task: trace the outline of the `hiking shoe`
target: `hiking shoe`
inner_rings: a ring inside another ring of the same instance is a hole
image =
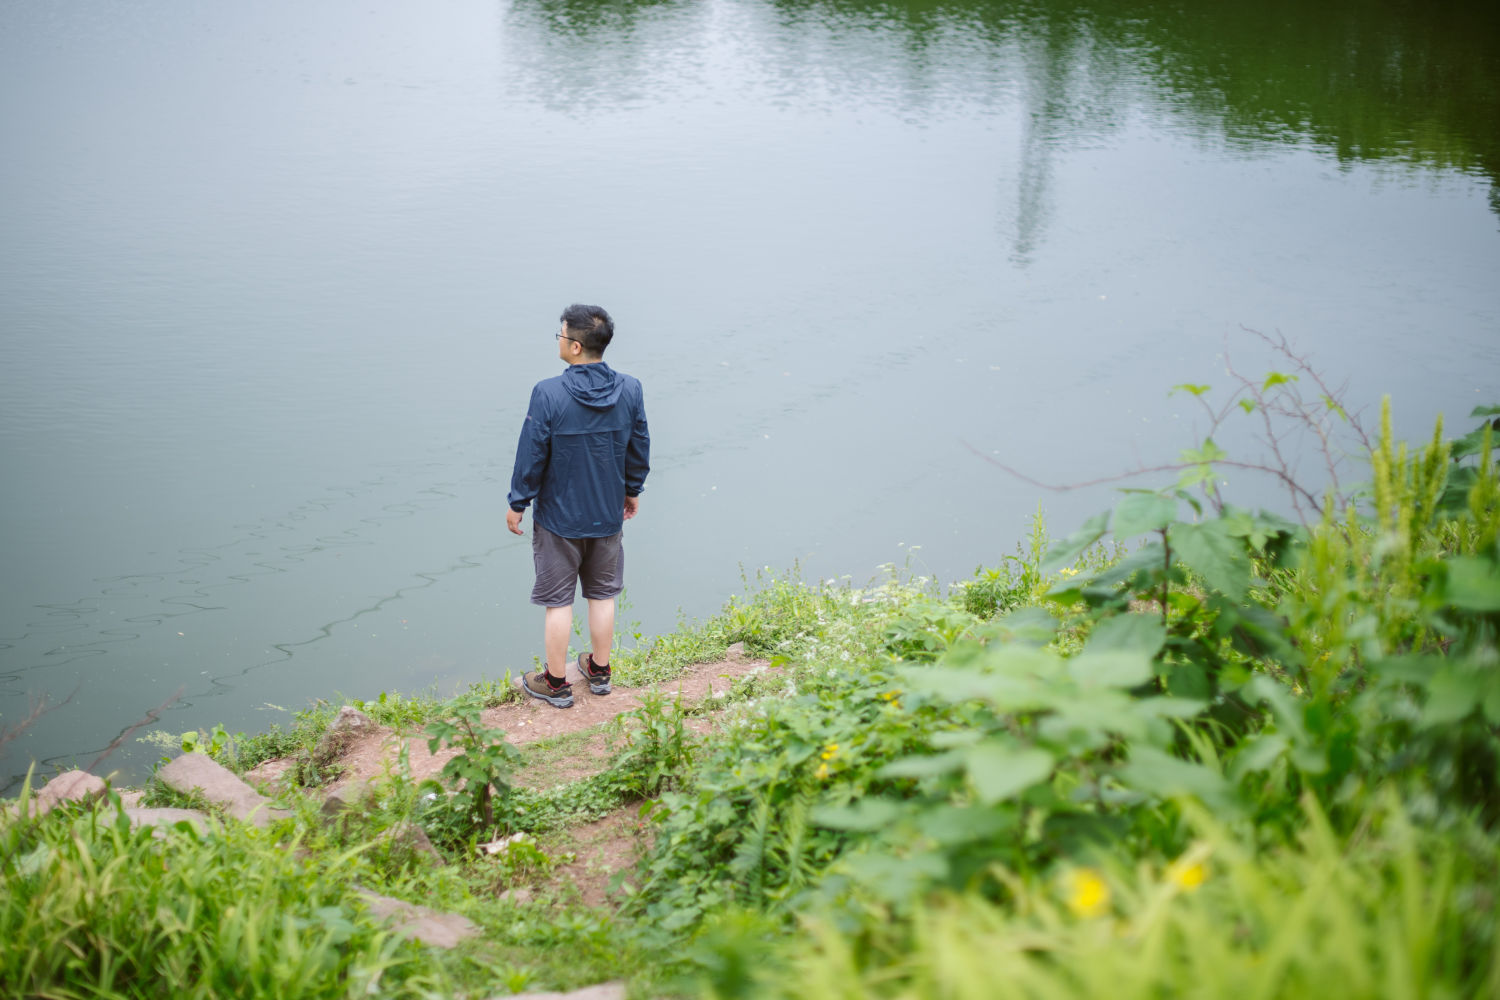
[[[523,687],[527,694],[542,700],[558,708],[570,708],[574,703],[571,684],[565,681],[555,681],[544,668],[523,676]]]
[[[591,692],[596,695],[605,695],[611,692],[611,668],[607,665],[600,667],[594,664],[591,653],[582,653],[578,655],[577,664],[579,671],[587,681]]]

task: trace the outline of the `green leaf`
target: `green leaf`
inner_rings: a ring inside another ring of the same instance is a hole
[[[1426,654],[1408,653],[1374,661],[1370,665],[1370,673],[1382,680],[1421,685],[1425,687],[1436,673],[1448,662],[1446,657],[1438,654]]]
[[[1290,741],[1285,734],[1276,732],[1263,732],[1246,741],[1234,757],[1231,766],[1231,774],[1238,779],[1249,773],[1267,771],[1287,749]]]
[[[1209,392],[1211,387],[1209,385],[1199,384],[1184,383],[1172,386],[1169,395],[1180,390],[1191,394],[1196,397],[1200,397]]]
[[[942,754],[901,758],[885,765],[877,771],[878,776],[889,778],[915,778],[919,779],[939,776],[957,771],[965,765],[965,754],[959,751],[950,751]]]
[[[1223,805],[1230,801],[1228,785],[1220,774],[1201,764],[1186,761],[1150,747],[1137,746],[1132,749],[1130,761],[1120,769],[1120,778],[1131,787],[1163,797],[1191,795],[1210,805]]]
[[[1147,715],[1163,718],[1192,718],[1202,713],[1208,706],[1208,700],[1168,696],[1160,696],[1140,699],[1133,703],[1137,711]]]
[[[833,829],[867,832],[875,832],[885,829],[899,817],[903,810],[896,803],[880,798],[864,798],[848,805],[839,806],[827,805],[814,807],[809,814],[814,824]]]
[[[1003,809],[963,807],[943,804],[924,809],[916,818],[916,828],[939,845],[952,846],[975,842],[990,842],[1016,825],[1016,813],[1014,809]]]
[[[1295,382],[1299,379],[1297,375],[1288,375],[1277,372],[1272,372],[1268,374],[1262,387],[1262,391],[1268,390],[1279,385]]]
[[[1119,651],[1097,652],[1087,650],[1067,661],[1068,671],[1081,685],[1125,688],[1134,687],[1150,680],[1154,675],[1150,655],[1137,651]]]
[[[1251,574],[1251,564],[1243,543],[1231,536],[1224,522],[1215,520],[1196,524],[1182,522],[1174,524],[1169,531],[1169,540],[1177,559],[1202,577],[1210,586],[1236,601],[1242,601],[1249,589]]]
[[[960,729],[933,733],[930,739],[931,745],[938,749],[951,749],[972,746],[984,737],[981,732],[973,729]]]
[[[1256,404],[1253,400],[1247,399],[1241,399],[1237,402],[1245,413],[1249,414],[1254,412]]]
[[[1149,718],[1135,710],[1136,701],[1126,693],[1110,688],[1100,688],[1058,701],[1055,714],[1047,716],[1039,722],[1038,732],[1044,739],[1056,741],[1074,748],[1103,746],[1107,734],[1113,733],[1132,742],[1147,738]]]
[[[970,749],[967,755],[967,768],[969,777],[981,802],[990,806],[1046,779],[1051,773],[1054,763],[1052,755],[1038,748],[1020,749],[990,741]]]
[[[1500,683],[1492,683],[1482,703],[1484,715],[1492,725],[1500,726]]]
[[[1177,512],[1176,499],[1155,493],[1130,493],[1114,509],[1113,532],[1117,539],[1123,539],[1164,528],[1175,520]]]
[[[1106,511],[1092,517],[1077,531],[1069,536],[1048,552],[1039,569],[1043,575],[1049,575],[1064,567],[1069,565],[1101,538],[1108,528],[1110,513]]]
[[[1210,463],[1228,458],[1228,453],[1221,449],[1211,437],[1205,439],[1200,449],[1186,449],[1182,451],[1181,458],[1183,462],[1192,463]]]
[[[983,633],[1005,642],[1014,642],[1039,647],[1049,644],[1056,636],[1060,623],[1045,607],[1029,606],[1014,610],[998,617],[982,628]]]
[[[1425,725],[1442,725],[1454,723],[1466,717],[1480,704],[1485,695],[1479,674],[1450,665],[1442,668],[1432,677],[1427,686],[1428,699],[1423,711],[1422,720]]]
[[[1462,610],[1489,612],[1500,610],[1500,574],[1494,564],[1484,559],[1466,556],[1457,556],[1444,561],[1447,570],[1444,594],[1447,603]]]
[[[931,884],[947,877],[949,868],[946,856],[937,852],[919,851],[900,857],[890,854],[876,852],[846,855],[843,865],[857,881],[877,896],[889,901],[904,901]]]
[[[898,679],[904,688],[947,704],[956,704],[976,699],[984,699],[1008,711],[1045,708],[1054,694],[1040,677],[1028,673],[1025,668],[993,673],[981,673],[972,669],[938,666],[898,671]],[[1003,646],[991,652],[990,661],[1004,664],[1003,656],[1035,652],[1025,647]],[[1056,657],[1040,657],[1033,666],[1039,670],[1056,669]],[[1012,669],[1023,662],[1011,660]]]
[[[1166,628],[1159,616],[1135,613],[1126,613],[1107,618],[1098,624],[1086,640],[1085,653],[1129,652],[1142,654],[1150,659],[1160,652],[1166,640]]]
[[[1188,661],[1166,664],[1163,675],[1167,691],[1173,696],[1194,699],[1207,699],[1213,696],[1213,687],[1204,668],[1200,663]]]
[[[1435,512],[1440,516],[1452,519],[1462,518],[1469,510],[1469,493],[1479,478],[1477,469],[1471,466],[1460,466],[1450,470],[1447,481],[1436,505]]]
[[[1089,578],[1075,578],[1072,582],[1082,586],[1110,588],[1129,581],[1138,574],[1144,572],[1151,578],[1146,581],[1137,581],[1135,586],[1139,588],[1154,585],[1165,562],[1164,550],[1160,541],[1154,541],[1129,553],[1110,566]]]

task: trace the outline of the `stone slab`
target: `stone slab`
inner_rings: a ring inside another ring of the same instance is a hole
[[[359,894],[365,899],[370,910],[377,918],[388,921],[398,935],[414,939],[431,947],[452,948],[465,939],[480,935],[480,927],[459,914],[444,913],[361,889]]]
[[[244,779],[259,790],[277,793],[287,790],[294,785],[294,770],[298,761],[290,757],[265,761],[245,773]]]
[[[322,815],[327,819],[334,819],[349,811],[361,811],[374,796],[374,788],[367,779],[354,779],[333,788],[328,792],[321,808]]]
[[[271,800],[257,792],[232,772],[202,753],[185,753],[157,771],[156,777],[170,788],[183,794],[199,793],[210,803],[221,809],[230,817],[264,827],[273,820],[287,817],[290,813],[271,807]]]
[[[626,985],[618,980],[566,992],[530,992],[522,994],[509,995],[505,1000],[626,1000]]]
[[[156,827],[155,836],[166,836],[167,828],[183,821],[189,822],[200,832],[205,832],[212,818],[200,810],[176,808],[150,808],[132,807],[123,810],[132,828],[147,826]]]
[[[32,807],[36,816],[43,816],[65,802],[77,802],[84,803],[96,801],[105,795],[107,786],[103,779],[84,771],[75,769],[61,773],[50,780],[33,798]]]
[[[405,851],[419,859],[441,866],[448,865],[447,859],[436,848],[424,829],[415,823],[404,821],[393,826],[382,833],[381,839],[387,840],[398,850]]]

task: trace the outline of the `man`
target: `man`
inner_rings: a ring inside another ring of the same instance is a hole
[[[614,333],[611,317],[600,307],[574,304],[563,311],[557,340],[559,358],[569,365],[561,375],[535,384],[517,447],[507,515],[508,529],[519,536],[524,512],[534,501],[533,550],[536,578],[530,601],[544,607],[544,669],[522,676],[525,692],[561,709],[575,703],[567,676],[567,655],[576,585],[579,580],[587,602],[591,651],[578,656],[578,667],[594,695],[610,693],[610,659],[618,595],[623,588],[622,522],[635,516],[649,466],[649,438],[641,384],[636,378],[612,370],[602,359]]]

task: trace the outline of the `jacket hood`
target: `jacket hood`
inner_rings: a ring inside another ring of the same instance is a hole
[[[623,390],[624,380],[603,362],[569,365],[563,374],[563,385],[572,397],[585,406],[595,409],[607,409],[617,402]]]

